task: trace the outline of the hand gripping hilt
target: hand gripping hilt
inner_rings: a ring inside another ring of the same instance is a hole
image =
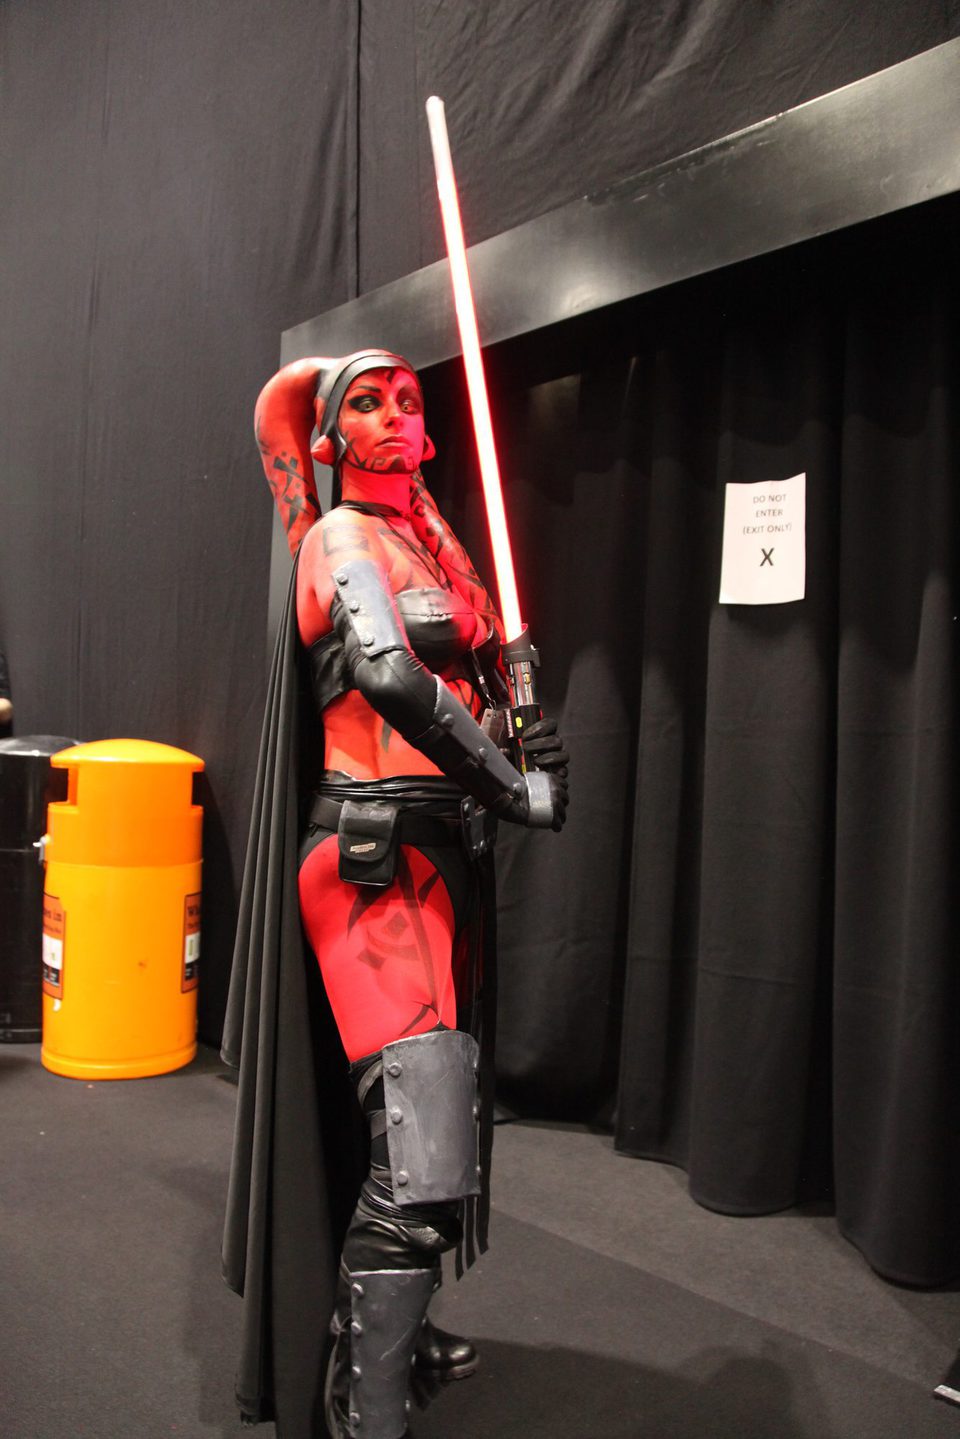
[[[488,737],[439,677],[432,729],[412,741],[441,769],[455,779],[487,808],[507,819],[517,819],[531,827],[551,827],[554,817],[553,796],[549,776],[535,771],[522,775]]]

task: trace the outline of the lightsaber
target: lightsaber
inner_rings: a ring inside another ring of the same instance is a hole
[[[518,739],[524,726],[539,718],[534,671],[540,659],[521,617],[512,556],[469,273],[443,100],[433,95],[425,102],[444,234],[451,270],[455,311],[463,356],[501,609],[507,643],[502,648],[511,686],[513,735]]]

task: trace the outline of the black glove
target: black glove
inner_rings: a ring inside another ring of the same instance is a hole
[[[541,772],[550,781],[550,795],[553,807],[553,818],[550,827],[557,832],[561,830],[565,821],[569,797],[567,780],[569,756],[558,733],[558,725],[556,719],[542,718],[526,728],[522,736],[521,745],[528,770]]]
[[[554,832],[560,832],[565,822],[569,799],[566,775],[567,771],[565,764],[559,771],[550,770],[547,774],[551,784],[554,812],[553,821],[551,827]]]
[[[493,813],[510,822],[537,828],[550,828],[556,832],[561,830],[565,821],[568,798],[568,789],[565,773],[541,772],[531,769],[515,787],[515,792],[489,805]]]
[[[521,743],[523,752],[529,767],[566,777],[569,755],[564,748],[562,739],[558,735],[558,725],[555,719],[541,718],[523,732]]]

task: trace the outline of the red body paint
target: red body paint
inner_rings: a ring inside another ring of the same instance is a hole
[[[317,385],[330,361],[313,358],[286,367],[268,384],[258,402],[256,424],[263,463],[294,553],[299,546],[297,614],[301,640],[308,646],[332,630],[333,571],[348,560],[361,558],[379,565],[393,593],[420,587],[449,589],[468,601],[476,613],[476,644],[501,626],[494,605],[462,546],[442,519],[418,469],[434,450],[424,430],[422,397],[415,376],[401,368],[367,370],[351,382],[338,409],[337,426],[346,446],[339,468],[343,499],[390,506],[398,513],[384,516],[337,508],[320,519],[309,456]],[[403,845],[396,880],[382,891],[340,881],[337,844],[332,836],[312,851],[299,872],[302,923],[317,959],[348,1058],[357,1059],[398,1038],[458,1022],[454,972],[455,922],[448,892],[437,870],[420,851]],[[357,690],[349,690],[324,710],[325,766],[361,781],[441,773],[423,755],[390,729]],[[475,716],[481,711],[481,701],[464,679],[448,683]],[[335,453],[330,438],[321,438],[313,450],[328,463]]]
[[[384,890],[342,883],[338,876],[338,845],[333,835],[315,848],[301,867],[299,878],[301,913],[305,930],[319,962],[326,990],[349,1061],[377,1051],[392,1040],[429,1031],[440,1022],[452,1029],[457,1025],[457,1008],[453,972],[454,913],[440,874],[420,851],[402,845],[396,880]]]

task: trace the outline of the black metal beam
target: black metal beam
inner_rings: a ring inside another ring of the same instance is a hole
[[[687,154],[600,193],[591,194],[472,247],[469,256],[482,343],[490,345],[701,274],[895,211],[960,189],[960,42],[959,38]],[[343,354],[373,342],[395,350],[423,368],[460,353],[446,261],[435,263],[283,333],[283,362],[311,354]]]

